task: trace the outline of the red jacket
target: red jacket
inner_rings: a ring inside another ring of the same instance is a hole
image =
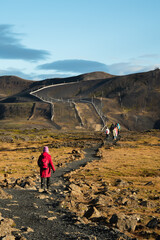
[[[42,153],[39,157],[38,161],[38,165],[40,168],[40,176],[43,178],[51,177],[51,168],[54,172],[55,171],[55,167],[54,166],[50,155],[46,152]],[[41,162],[44,157],[47,158],[48,163],[48,167],[47,169],[43,169],[42,166]]]

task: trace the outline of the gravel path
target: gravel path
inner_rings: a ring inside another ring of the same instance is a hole
[[[55,183],[61,180],[62,184],[61,185],[53,188],[53,185],[51,188],[51,194],[44,193],[40,193],[35,190],[29,190],[9,189],[6,191],[14,197],[10,200],[0,200],[0,211],[4,217],[13,218],[16,224],[16,228],[20,229],[26,239],[33,240],[70,240],[74,239],[85,240],[101,240],[105,239],[110,240],[119,239],[121,235],[125,239],[130,239],[122,234],[116,230],[110,229],[107,227],[100,227],[92,226],[85,224],[77,224],[77,217],[72,213],[60,207],[60,203],[64,198],[63,192],[65,189],[65,180],[62,176],[67,172],[72,171],[84,165],[88,162],[96,159],[95,154],[97,147],[86,150],[85,158],[83,160],[77,161],[70,163],[67,167],[63,168],[58,168],[54,174],[52,174],[52,183]]]

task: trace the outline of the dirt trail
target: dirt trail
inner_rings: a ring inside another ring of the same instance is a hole
[[[94,239],[101,240],[115,240],[120,238],[120,236],[123,236],[123,239],[131,239],[116,230],[110,229],[107,227],[101,227],[93,226],[85,224],[76,224],[77,220],[77,216],[67,210],[60,207],[60,203],[64,198],[64,191],[66,186],[65,181],[63,177],[64,174],[85,165],[87,162],[92,161],[97,158],[95,156],[96,146],[86,150],[85,158],[83,160],[77,161],[70,163],[67,167],[63,168],[58,168],[54,174],[52,174],[52,184],[60,182],[62,183],[53,188],[53,185],[51,188],[51,194],[40,193],[35,190],[30,190],[8,189],[7,192],[14,196],[12,200],[0,200],[0,211],[4,217],[8,217],[14,219],[16,224],[16,228],[21,229],[25,238],[31,240],[60,240],[72,240],[77,239],[82,240],[90,240]],[[25,233],[26,229],[30,227],[33,231]]]
[[[91,103],[76,103],[77,109],[84,125],[86,127],[90,129],[96,130],[97,131],[102,130],[100,129],[104,126],[103,125],[102,121],[100,117],[95,110],[95,109]]]

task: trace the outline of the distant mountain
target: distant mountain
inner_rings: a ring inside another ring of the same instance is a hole
[[[144,130],[154,128],[160,128],[160,111],[159,107],[160,99],[160,70],[158,69],[152,71],[121,76],[116,76],[108,74],[104,72],[96,72],[84,74],[77,76],[65,78],[59,78],[47,79],[39,81],[32,81],[21,79],[17,77],[0,77],[0,93],[5,93],[8,97],[0,101],[1,119],[7,119],[9,115],[9,109],[7,104],[14,104],[14,109],[16,103],[30,103],[31,109],[26,111],[26,116],[31,116],[34,108],[34,117],[32,116],[32,119],[38,119],[42,118],[50,120],[52,114],[47,111],[45,115],[45,108],[44,104],[49,104],[45,103],[52,100],[54,107],[54,119],[51,123],[57,129],[75,129],[79,127],[96,130],[103,128],[104,123],[109,124],[119,121],[123,128],[134,130]],[[96,108],[94,111],[90,106],[94,104]],[[12,116],[14,119],[14,110],[12,112]],[[19,114],[16,110],[15,117]],[[5,109],[7,109],[7,114],[5,114]],[[34,92],[31,96],[30,92]],[[51,105],[51,107],[51,113],[53,110]],[[97,113],[92,112],[97,110]],[[72,100],[74,103],[70,104]],[[75,119],[77,115],[77,121]]]
[[[4,77],[0,77],[3,79],[2,84],[2,88],[0,93],[4,91],[8,97],[2,102],[16,102],[33,101],[33,97],[29,94],[30,92],[45,87],[43,86],[48,86],[57,84],[70,83],[81,83],[82,86],[86,85],[85,86],[85,90],[87,86],[92,86],[91,82],[97,83],[94,81],[97,80],[97,82],[98,82],[104,79],[108,79],[114,76],[104,72],[91,72],[93,73],[89,73],[76,76],[72,77],[62,78],[54,78],[37,81],[33,81],[25,80],[14,76]],[[57,91],[57,95],[58,93],[60,91]]]

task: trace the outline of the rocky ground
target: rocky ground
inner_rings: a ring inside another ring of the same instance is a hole
[[[52,184],[50,193],[42,192],[38,189],[40,185],[39,180],[39,176],[36,175],[29,177],[18,179],[1,179],[0,202],[0,210],[1,214],[0,219],[0,239],[8,240],[17,239],[22,240],[26,239],[33,240],[45,239],[43,240],[59,239],[72,240],[77,239],[82,240],[100,240],[105,239],[112,240],[134,239],[129,237],[120,231],[116,226],[124,226],[124,222],[126,221],[125,226],[130,223],[130,227],[134,228],[138,220],[136,216],[126,219],[126,215],[121,217],[126,220],[122,221],[117,221],[118,217],[114,214],[111,220],[112,227],[105,224],[102,224],[104,220],[97,207],[98,204],[103,206],[104,202],[108,204],[112,204],[112,199],[104,192],[106,188],[102,181],[101,191],[97,192],[97,198],[92,199],[91,205],[86,205],[82,202],[78,204],[79,212],[76,208],[74,199],[77,198],[81,201],[80,195],[83,197],[81,186],[82,182],[75,182],[70,178],[68,174],[76,170],[85,166],[87,162],[100,158],[95,156],[97,146],[96,146],[86,150],[85,158],[83,160],[75,161],[66,165],[65,167],[59,167],[53,175],[52,173]],[[87,192],[92,187],[83,182]]]

